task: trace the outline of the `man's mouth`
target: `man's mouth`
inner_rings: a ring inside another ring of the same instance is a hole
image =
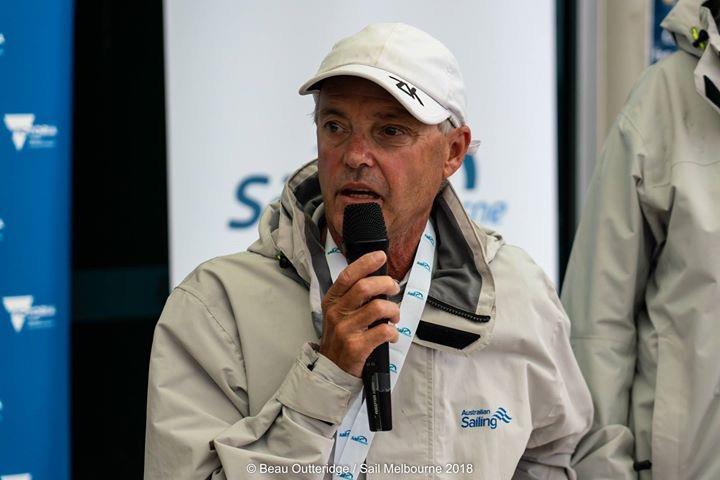
[[[345,197],[361,200],[379,200],[381,197],[377,193],[370,189],[359,187],[350,187],[348,188],[344,188],[340,190],[340,194]]]
[[[379,199],[380,197],[372,191],[364,190],[346,189],[341,190],[341,194],[352,198],[363,199]]]

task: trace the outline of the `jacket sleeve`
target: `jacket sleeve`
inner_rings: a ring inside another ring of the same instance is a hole
[[[590,432],[581,442],[574,458],[575,468],[582,479],[624,479],[637,478],[633,468],[634,438],[628,427],[631,389],[635,372],[636,354],[636,315],[643,301],[652,250],[652,235],[644,219],[640,191],[643,187],[642,162],[646,155],[642,138],[628,118],[621,114],[611,130],[597,164],[590,186],[565,277],[562,299],[572,323],[571,340],[576,357],[590,389],[595,409],[594,421]]]
[[[262,465],[287,466],[294,464],[327,464],[333,448],[335,432],[355,395],[360,392],[361,380],[343,371],[307,343],[303,346],[282,384],[256,415],[249,415],[247,385],[243,357],[238,341],[228,334],[211,310],[196,293],[177,287],[171,295],[156,328],[150,362],[146,435],[145,480],[280,478],[276,475],[262,473]],[[319,474],[295,475],[283,474],[282,478],[324,478]]]
[[[552,301],[552,315],[556,320],[555,327],[546,348],[546,354],[550,368],[543,368],[529,377],[532,395],[531,402],[533,429],[525,451],[516,469],[513,480],[574,480],[585,477],[577,476],[571,465],[571,459],[579,441],[591,426],[593,413],[591,397],[572,351],[569,335],[570,325],[554,289],[548,281],[548,293]]]

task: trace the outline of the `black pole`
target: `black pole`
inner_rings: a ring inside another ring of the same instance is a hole
[[[577,0],[558,0],[556,4],[556,20],[557,96],[557,124],[558,180],[557,184],[558,218],[558,263],[559,281],[558,288],[561,288],[572,245],[576,227],[576,146],[577,138],[576,109],[577,79],[576,75],[577,55],[576,43],[577,39]]]

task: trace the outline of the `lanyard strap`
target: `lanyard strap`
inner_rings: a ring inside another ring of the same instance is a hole
[[[400,307],[400,317],[397,329],[400,335],[397,343],[390,343],[390,357],[391,389],[394,387],[405,360],[421,317],[430,288],[435,251],[435,231],[429,219],[418,246]],[[362,390],[352,403],[338,430],[334,455],[334,465],[354,466],[353,471],[357,472],[357,466],[365,460],[375,434],[370,431],[364,394]],[[333,283],[347,265],[346,259],[328,231],[326,238],[326,257]],[[342,480],[350,477],[334,474],[334,480]]]

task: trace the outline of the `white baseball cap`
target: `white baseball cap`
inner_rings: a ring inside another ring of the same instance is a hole
[[[433,125],[438,124],[449,118],[455,127],[465,124],[465,112],[466,104],[464,83],[455,57],[441,42],[417,28],[401,23],[378,23],[369,25],[359,32],[336,43],[320,65],[317,73],[300,87],[299,94],[304,95],[319,92],[321,81],[330,77],[346,75],[365,78],[381,86],[397,99],[413,116],[423,123]]]

